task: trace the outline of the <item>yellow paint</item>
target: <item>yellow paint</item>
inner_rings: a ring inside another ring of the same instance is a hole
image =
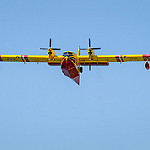
[[[95,63],[96,61],[96,63],[103,62],[117,62],[116,55],[96,55],[92,54],[92,60],[89,60],[89,55],[80,55],[80,48],[79,46],[78,54],[77,56],[74,52],[73,54],[74,55],[70,57],[74,57],[77,60],[76,65],[80,65],[80,63],[82,63],[86,64],[91,62]],[[27,55],[28,60],[31,62],[38,62],[36,63],[43,62],[60,63],[61,65],[61,59],[65,56],[59,55],[60,56],[55,55],[55,51],[53,49],[52,52],[50,61],[49,59],[48,61],[49,57],[48,55]],[[0,56],[2,60],[2,61],[11,62],[23,62],[25,63],[26,61],[24,58],[24,62],[23,60],[21,57],[21,55],[0,55]],[[143,56],[142,54],[139,54],[135,55],[122,55],[122,59],[124,62],[131,61],[144,61]],[[70,52],[69,50],[68,52]]]

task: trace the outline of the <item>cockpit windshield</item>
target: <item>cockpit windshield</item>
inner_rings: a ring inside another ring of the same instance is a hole
[[[64,52],[63,55],[64,57],[69,56],[67,57],[72,56],[73,56],[73,53],[71,52]]]

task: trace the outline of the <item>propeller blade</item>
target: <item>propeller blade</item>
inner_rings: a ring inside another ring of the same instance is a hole
[[[97,48],[93,47],[95,48],[91,47],[91,41],[89,37],[89,48],[82,48],[79,50],[97,50],[102,48]]]
[[[91,49],[96,50],[100,49],[102,48],[93,48]]]
[[[91,71],[91,64],[89,64],[89,71]]]
[[[38,48],[41,50],[48,50],[48,48]]]
[[[97,50],[102,48],[93,48],[91,47],[90,49]],[[88,50],[89,48],[82,48],[79,50]]]
[[[89,47],[91,47],[91,41],[89,37]]]
[[[89,50],[86,48],[82,48],[79,50]]]
[[[52,50],[62,50],[59,48],[52,48]]]
[[[49,46],[50,48],[51,46],[51,39],[50,37]]]

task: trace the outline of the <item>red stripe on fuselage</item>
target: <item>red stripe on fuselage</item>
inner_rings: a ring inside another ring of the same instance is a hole
[[[116,55],[116,58],[117,62],[124,62],[124,59],[123,61],[122,55]]]
[[[120,60],[120,56],[116,55],[116,58],[117,62],[122,62]]]
[[[26,62],[30,62],[28,58],[28,55],[24,55],[24,60],[25,58]]]
[[[1,57],[1,54],[0,57],[0,61],[3,61]]]
[[[144,61],[148,61],[146,60],[150,61],[150,54],[143,54],[143,57]]]
[[[121,59],[123,63],[124,61],[122,55],[121,54]]]
[[[24,62],[24,61],[23,57],[25,56],[21,55],[21,58],[23,62]]]

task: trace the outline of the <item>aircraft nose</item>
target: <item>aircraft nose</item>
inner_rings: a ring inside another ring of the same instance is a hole
[[[67,56],[65,57],[66,61],[67,61],[69,57]]]
[[[61,63],[62,64],[63,63],[67,63],[68,59],[68,56],[66,56],[62,58]]]

